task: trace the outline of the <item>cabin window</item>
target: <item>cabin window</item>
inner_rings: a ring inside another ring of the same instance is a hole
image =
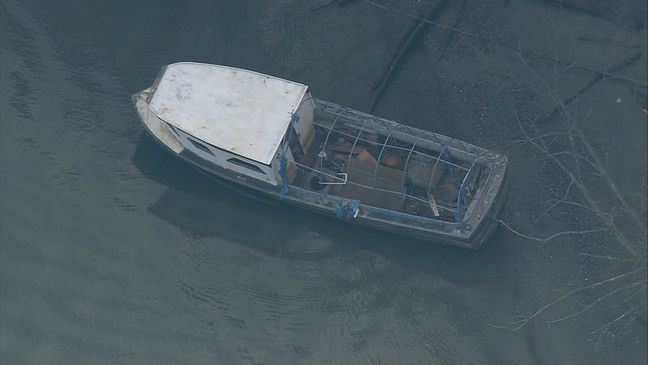
[[[227,161],[233,164],[247,168],[258,173],[265,174],[265,172],[255,165],[244,161],[237,158],[231,158],[227,160]]]
[[[213,154],[209,148],[203,144],[194,140],[195,139],[189,138],[187,139],[197,148],[209,154],[213,155]]]

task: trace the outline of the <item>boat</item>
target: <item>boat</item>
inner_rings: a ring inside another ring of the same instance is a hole
[[[498,215],[506,195],[507,156],[440,134],[415,128],[313,97],[307,85],[256,72],[227,66],[188,62],[180,62],[164,66],[151,86],[133,95],[133,101],[142,124],[152,137],[177,157],[228,185],[278,203],[297,206],[348,222],[421,239],[472,249],[478,249],[496,228]]]

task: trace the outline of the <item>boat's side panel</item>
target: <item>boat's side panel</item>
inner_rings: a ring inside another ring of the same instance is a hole
[[[292,186],[283,194],[277,190],[270,190],[266,187],[260,186],[251,181],[240,176],[234,176],[217,168],[186,149],[179,157],[190,164],[224,183],[242,187],[246,192],[256,194],[270,200],[292,205],[352,223],[400,234],[428,241],[432,241],[467,248],[477,248],[482,242],[473,243],[468,236],[462,237],[461,231],[453,228],[449,225],[442,223],[432,223],[425,226],[414,224],[412,220],[415,216],[403,217],[399,219],[388,213],[381,218],[376,212],[376,208],[358,204],[358,216],[349,215],[344,211],[352,200],[331,196],[327,196]],[[345,212],[341,216],[340,211]],[[434,226],[432,230],[430,226]]]
[[[347,222],[428,241],[436,242],[471,249],[478,248],[481,242],[474,243],[467,237],[462,238],[460,231],[442,223],[437,223],[435,229],[414,224],[411,220],[412,216],[408,218],[395,219],[393,215],[385,214],[383,220],[375,213],[376,208],[360,204],[357,206],[358,215],[354,216],[345,212],[351,200],[333,196],[327,196],[292,186],[284,195],[279,191],[265,189],[244,178],[224,175],[208,163],[189,151],[185,151],[178,157],[223,183],[243,188],[245,192],[261,196],[266,200],[277,201],[283,204],[288,204]]]
[[[227,151],[216,148],[193,137],[183,131],[176,128],[175,131],[180,141],[187,149],[218,166],[227,166],[227,168],[236,172],[254,179],[260,180],[272,185],[279,185],[276,179],[277,175],[272,166],[269,166],[255,162],[233,154]]]
[[[181,153],[185,149],[179,140],[155,114],[149,112],[148,105],[143,97],[136,97],[134,101],[141,121],[149,132],[164,145],[168,147],[173,152],[177,154]]]

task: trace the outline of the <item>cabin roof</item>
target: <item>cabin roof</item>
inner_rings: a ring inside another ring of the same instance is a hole
[[[150,108],[158,117],[177,128],[214,146],[267,165],[270,164],[291,120],[292,115],[299,106],[308,86],[251,71],[224,66],[185,62],[167,65],[160,78],[150,102]]]

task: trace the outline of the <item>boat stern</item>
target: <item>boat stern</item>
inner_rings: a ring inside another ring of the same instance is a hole
[[[508,189],[508,178],[507,174],[508,162],[508,158],[504,155],[492,152],[489,152],[486,158],[491,171],[487,179],[484,184],[483,188],[475,198],[474,205],[470,208],[464,220],[461,225],[466,235],[466,241],[469,247],[473,249],[478,249],[493,233],[498,225],[498,219],[507,197]]]

